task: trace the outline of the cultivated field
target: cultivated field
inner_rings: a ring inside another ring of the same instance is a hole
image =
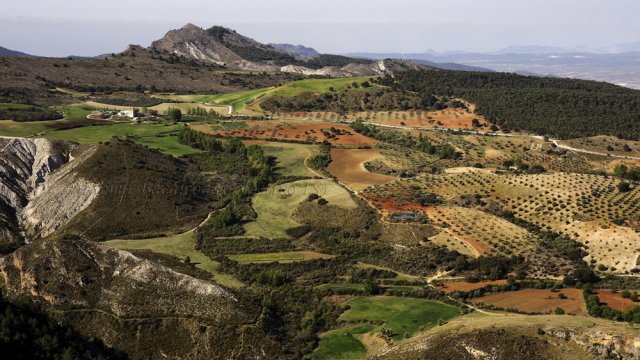
[[[516,309],[523,312],[542,313],[551,313],[557,308],[563,309],[565,313],[569,314],[584,315],[586,310],[581,289],[562,289],[557,292],[553,292],[547,289],[525,289],[523,290],[496,293],[477,298],[470,300],[474,303],[480,303],[493,306],[504,309]],[[560,294],[564,294],[566,299],[561,298]]]
[[[215,95],[184,95],[156,94],[155,97],[177,101],[204,103],[214,103],[228,105],[232,105],[234,112],[260,112],[259,106],[253,106],[252,102],[276,96],[295,96],[307,92],[319,94],[327,92],[331,87],[336,91],[342,90],[354,82],[358,82],[369,81],[370,77],[356,77],[354,78],[320,79],[307,79],[293,82],[277,87],[263,88],[232,93]]]
[[[507,284],[507,280],[496,280],[494,281],[481,281],[477,282],[455,281],[446,281],[442,283],[442,288],[444,292],[451,293],[456,291],[465,292],[472,291],[478,289],[491,285],[503,285]]]
[[[618,191],[619,179],[596,175],[561,173],[539,174],[535,175],[499,174],[483,172],[463,172],[438,175],[422,175],[414,179],[392,182],[366,189],[362,194],[382,210],[393,211],[408,210],[425,211],[429,219],[449,233],[451,237],[437,238],[433,240],[453,242],[452,238],[468,243],[477,253],[521,253],[530,249],[531,237],[526,230],[506,220],[487,213],[484,206],[511,213],[519,220],[539,227],[543,230],[551,230],[568,236],[582,243],[589,254],[585,259],[597,266],[602,264],[608,272],[629,273],[637,266],[640,249],[638,243],[640,236],[635,230],[640,224],[640,187],[634,186],[629,192]],[[415,203],[415,192],[420,191],[435,193],[448,202],[465,206],[455,205],[428,207]]]
[[[601,153],[605,153],[620,156],[640,157],[640,142],[628,140],[620,139],[613,136],[595,136],[593,137],[563,140],[558,143],[567,145],[571,147],[589,150]]]
[[[464,242],[473,252],[477,256],[503,254],[508,255],[519,254],[531,248],[533,243],[533,236],[525,229],[503,219],[479,210],[455,206],[438,206],[427,212],[429,219],[433,221],[435,225],[442,228],[454,238]]]
[[[383,323],[382,328],[392,331],[392,338],[398,339],[412,335],[420,329],[428,328],[437,324],[438,320],[442,319],[446,320],[460,315],[461,313],[458,308],[432,300],[383,296],[375,297],[363,297],[352,299],[346,303],[350,308],[340,316],[340,320],[347,322],[369,322],[374,323],[379,322]]]
[[[302,176],[313,177],[319,175],[306,166],[305,161],[309,157],[319,153],[319,149],[317,145],[312,145],[276,142],[256,141],[249,140],[244,142],[250,145],[254,143],[260,145],[264,150],[266,155],[276,158],[276,169],[281,176]]]
[[[215,135],[225,137],[231,136],[246,139],[254,139],[317,144],[326,141],[337,146],[357,147],[364,146],[374,146],[378,141],[354,132],[349,126],[339,124],[316,122],[294,121],[264,120],[263,121],[247,121],[248,128],[228,129],[221,129],[218,127],[207,124],[194,124],[190,126],[196,130]]]
[[[285,118],[296,118],[316,120],[333,120],[331,121],[344,120],[350,121],[361,120],[371,123],[388,126],[400,126],[410,128],[439,128],[471,130],[476,130],[479,132],[490,132],[490,125],[482,116],[473,113],[473,105],[470,109],[458,108],[451,108],[442,110],[432,111],[413,110],[409,111],[379,111],[357,112],[343,114],[339,114],[334,112],[314,111],[308,112],[276,112],[274,116]],[[477,121],[476,125],[472,124],[475,118]]]
[[[640,302],[633,302],[631,299],[622,297],[621,292],[614,292],[602,290],[598,290],[596,295],[597,295],[601,303],[608,305],[612,309],[624,312],[635,307],[640,306]]]
[[[110,140],[114,136],[121,138],[127,138],[134,141],[139,144],[158,149],[174,156],[180,156],[198,152],[200,151],[178,142],[177,134],[183,125],[138,124],[125,123],[105,125],[81,127],[72,129],[55,131],[50,132],[46,134],[47,138],[53,139],[74,141],[84,144],[93,144]]]
[[[409,337],[417,332],[431,327],[437,324],[439,320],[449,320],[462,314],[458,308],[432,300],[383,296],[361,297],[352,299],[344,303],[350,308],[340,316],[339,320],[346,322],[346,326],[325,333],[320,336],[320,344],[313,354],[316,359],[347,359],[363,357],[370,351],[387,346],[386,342],[380,335],[381,330],[390,331],[390,337],[395,340],[399,340]]]
[[[229,258],[240,263],[269,263],[273,262],[284,263],[289,263],[320,259],[331,259],[333,256],[311,251],[296,251],[292,252],[265,253],[253,254],[230,255]]]
[[[356,204],[345,189],[330,179],[314,179],[297,181],[274,186],[263,192],[256,194],[252,200],[252,205],[257,215],[257,220],[247,223],[244,227],[246,231],[245,236],[253,237],[278,238],[288,238],[286,231],[301,225],[291,218],[296,209],[297,205],[306,200],[310,194],[315,193],[327,200],[329,204],[347,208],[354,208]]]
[[[386,183],[395,179],[394,177],[369,172],[364,165],[367,162],[382,157],[375,149],[331,149],[331,162],[326,169],[340,181],[356,191],[362,190],[372,185],[381,184]]]

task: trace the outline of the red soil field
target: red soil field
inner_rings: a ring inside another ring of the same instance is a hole
[[[446,292],[446,293],[450,293],[456,291],[463,291],[461,292],[471,291],[482,288],[489,285],[504,285],[508,282],[505,280],[497,280],[493,281],[482,281],[473,283],[469,282],[461,281],[454,281],[444,282],[442,290]]]
[[[392,116],[388,118],[388,112],[360,112],[341,115],[331,112],[285,112],[279,114],[286,118],[317,119],[343,119],[350,120],[363,119],[368,122],[394,126],[402,126],[418,128],[443,128],[454,129],[477,130],[481,132],[489,132],[491,124],[486,121],[483,116],[474,114],[466,109],[459,108],[427,112],[409,111],[392,111]],[[480,127],[474,128],[472,120],[477,118]],[[471,111],[476,107],[471,105]]]
[[[380,174],[372,173],[365,169],[364,163],[381,156],[375,149],[331,149],[331,162],[326,169],[340,181],[356,191],[362,190],[372,185],[382,184],[396,179],[390,176]]]
[[[326,140],[334,145],[358,147],[359,146],[373,146],[378,143],[376,140],[357,133],[348,126],[343,124],[303,121],[288,121],[267,120],[263,121],[247,121],[248,128],[228,129],[216,129],[212,126],[208,124],[198,124],[192,125],[193,129],[207,133],[225,137],[230,136],[238,137],[248,139],[255,139],[298,142],[320,143]]]
[[[620,292],[614,293],[610,291],[602,291],[598,290],[597,295],[601,303],[605,304],[615,310],[621,311],[623,312],[635,307],[640,306],[640,302],[634,302],[627,298],[623,298]]]
[[[491,294],[480,298],[475,298],[471,300],[474,303],[482,303],[506,309],[511,308],[526,312],[545,313],[552,313],[556,307],[562,308],[566,314],[573,313],[577,315],[583,315],[586,311],[582,290],[570,288],[572,289],[562,289],[558,292],[553,292],[547,289],[529,289]],[[559,299],[560,292],[566,295],[568,299]]]

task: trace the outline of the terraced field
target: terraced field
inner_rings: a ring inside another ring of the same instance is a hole
[[[476,254],[489,253],[519,253],[528,250],[531,239],[526,230],[479,209],[455,206],[424,207],[414,202],[412,195],[418,189],[435,193],[450,203],[488,204],[501,211],[511,212],[519,220],[566,235],[582,243],[589,254],[585,259],[596,265],[603,265],[611,272],[628,273],[638,265],[640,235],[635,229],[640,225],[640,187],[635,186],[629,191],[623,192],[618,189],[619,179],[596,175],[561,173],[530,175],[500,174],[483,172],[463,172],[443,175],[423,175],[415,179],[394,182],[372,187],[364,191],[364,196],[382,209],[393,211],[407,210],[424,211],[435,224],[445,229],[452,237],[463,241],[471,246]]]

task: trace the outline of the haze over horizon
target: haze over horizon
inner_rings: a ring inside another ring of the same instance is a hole
[[[300,1],[282,0],[263,2],[252,0],[239,3],[214,3],[202,0],[168,1],[141,0],[136,2],[117,0],[106,2],[71,0],[34,0],[4,4],[0,20],[0,46],[37,55],[50,56],[83,55],[87,56],[122,51],[129,44],[148,45],[171,29],[180,27],[189,22],[206,28],[215,25],[224,25],[262,42],[278,42],[306,45],[326,53],[376,52],[423,52],[430,48],[440,52],[456,50],[488,52],[514,45],[533,45],[569,47],[601,48],[640,40],[640,24],[635,18],[640,11],[640,3],[632,0],[614,0],[606,3],[594,0],[540,1],[521,1],[495,0],[481,3],[471,0],[457,0],[445,2],[397,0],[389,8],[388,3],[378,0],[348,2],[331,0],[302,7]]]

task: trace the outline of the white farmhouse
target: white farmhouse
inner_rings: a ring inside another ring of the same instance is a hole
[[[123,110],[118,113],[119,116],[133,118],[137,117],[138,113],[137,109],[133,109],[129,110]]]

